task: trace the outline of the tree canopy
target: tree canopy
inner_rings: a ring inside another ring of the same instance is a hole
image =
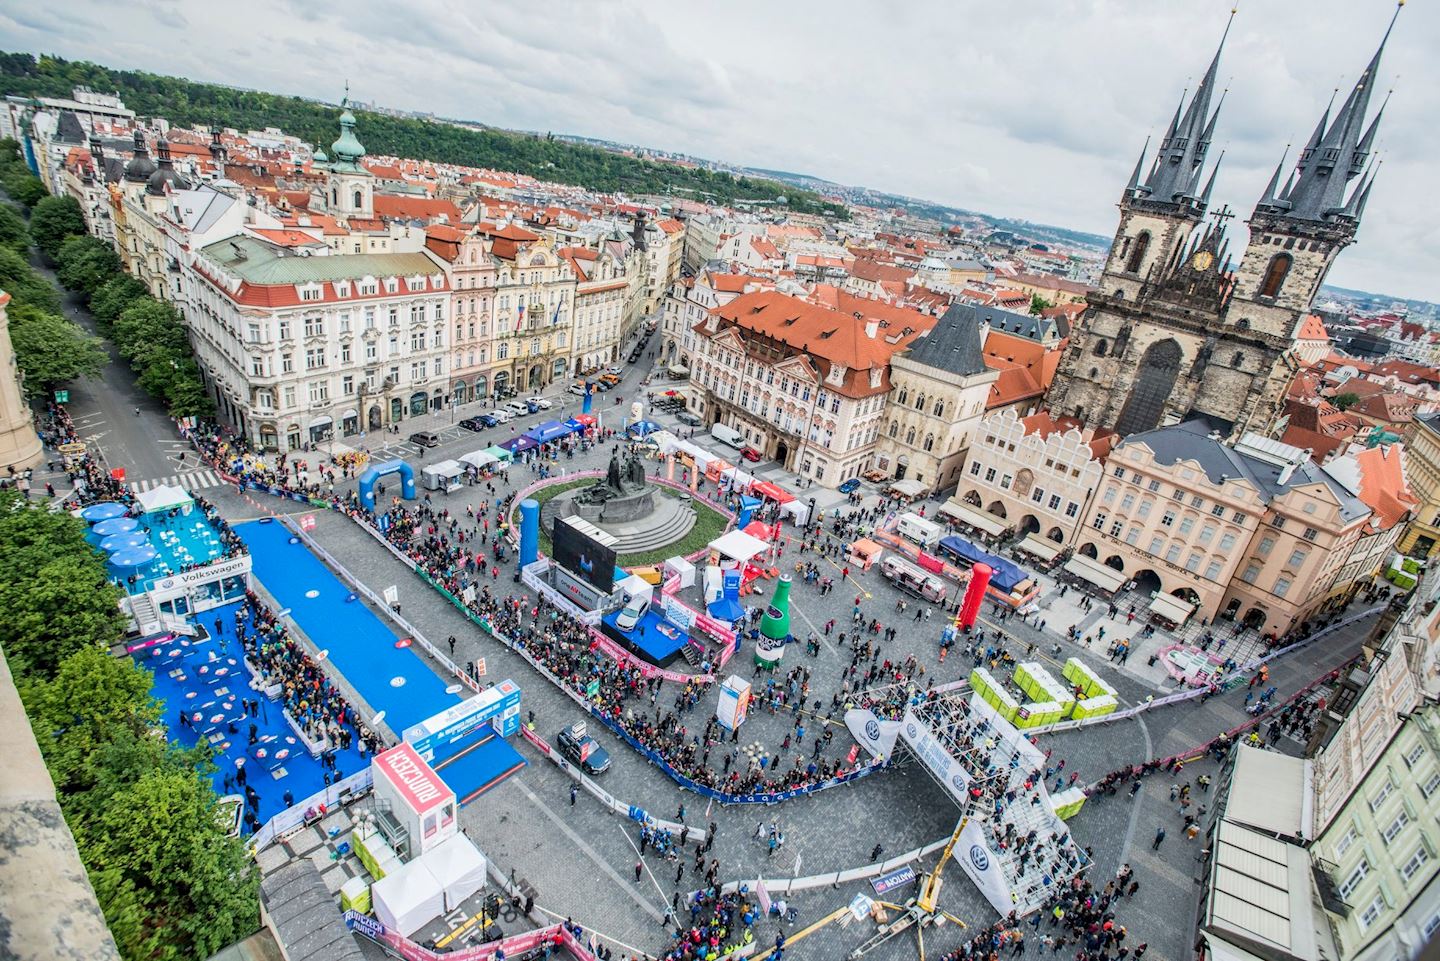
[[[357,111],[360,138],[371,153],[499,169],[605,192],[670,195],[720,203],[773,202],[783,195],[789,208],[844,217],[844,206],[825,201],[818,194],[775,181],[644,159],[544,136],[522,134],[441,120],[428,120]],[[117,90],[128,106],[144,116],[162,116],[181,126],[221,124],[243,130],[272,126],[326,148],[338,134],[336,109],[310,100],[229,87],[45,56],[38,59],[23,53],[0,53],[0,71],[9,93],[31,96],[70,96],[73,87],[81,83],[97,90]]]
[[[88,335],[75,324],[56,314],[23,304],[17,304],[9,308],[10,334],[18,365],[25,375],[24,382],[26,393],[32,396],[48,395],[54,388],[81,377],[99,378],[108,358],[101,340]]]
[[[23,252],[28,248],[30,241],[30,236],[25,220],[10,205],[0,204],[0,246]]]
[[[70,196],[47,196],[35,205],[30,217],[30,233],[38,247],[51,259],[55,258],[63,241],[72,235],[86,234],[87,228],[78,200]]]

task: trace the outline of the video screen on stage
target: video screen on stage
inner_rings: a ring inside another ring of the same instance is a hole
[[[553,560],[562,567],[579,576],[598,590],[608,593],[613,589],[616,554],[613,549],[604,545],[557,517],[554,521],[552,534]]]

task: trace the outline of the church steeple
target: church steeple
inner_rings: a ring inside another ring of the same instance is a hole
[[[1367,127],[1366,118],[1383,51],[1397,19],[1401,1],[1377,49],[1353,88],[1332,119],[1328,107],[1301,155],[1293,183],[1279,196],[1267,195],[1256,210],[1297,220],[1332,224],[1351,216],[1362,206],[1346,200],[1347,183],[1362,174],[1373,145],[1384,104]]]
[[[1214,134],[1220,106],[1212,114],[1210,106],[1215,93],[1219,62],[1234,15],[1233,11],[1210,64],[1189,102],[1177,110],[1146,179],[1129,193],[1131,199],[1153,205],[1162,205],[1198,218],[1204,211],[1204,204],[1199,197],[1205,158]]]

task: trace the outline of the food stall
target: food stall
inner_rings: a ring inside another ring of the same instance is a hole
[[[863,538],[851,543],[847,549],[847,561],[853,566],[863,570],[868,570],[879,560],[883,553],[883,547],[875,542],[868,539]]]

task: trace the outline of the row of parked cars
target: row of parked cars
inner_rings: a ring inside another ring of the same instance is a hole
[[[553,408],[555,403],[543,397],[531,397],[520,400],[515,400],[499,406],[495,410],[465,418],[458,422],[459,426],[468,430],[477,431],[508,422],[516,417],[524,416]]]

